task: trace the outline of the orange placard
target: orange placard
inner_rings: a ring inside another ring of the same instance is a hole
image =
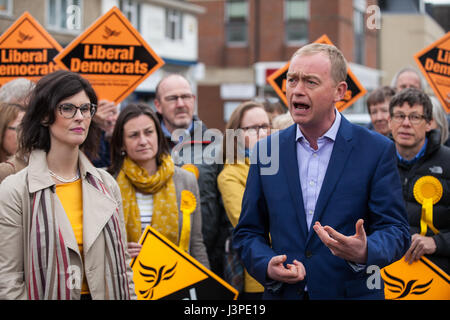
[[[156,54],[117,7],[114,7],[94,22],[85,32],[75,39],[55,58],[55,62],[62,67],[81,74],[90,81],[99,98],[119,103],[124,99],[145,79],[164,64],[163,60]]]
[[[419,52],[414,57],[415,60],[431,87],[447,113],[450,113],[450,32],[449,32],[441,38]]]
[[[403,258],[386,267],[381,270],[381,275],[385,285],[385,298],[392,300],[450,300],[450,276],[428,259],[423,257],[410,265]]]
[[[26,11],[22,16],[17,19],[3,34],[0,38],[0,86],[16,78],[21,77],[36,81],[43,76],[58,69],[57,65],[53,62],[53,58],[63,49],[42,26]]]
[[[138,256],[132,260],[131,265],[136,294],[139,300],[187,300],[220,300],[224,299],[231,300],[236,300],[238,296],[238,291],[177,246],[160,233],[150,226],[147,226],[139,242],[142,244],[142,248]]]
[[[353,73],[350,68],[348,68],[346,81],[348,86],[347,91],[343,99],[336,103],[336,108],[341,112],[353,104],[357,100],[366,94],[366,90],[359,81]],[[288,103],[286,97],[286,78],[290,63],[288,63],[273,73],[267,78],[267,82],[273,87],[277,94],[287,107]],[[322,43],[332,45],[334,44],[331,41],[325,34],[320,37],[313,43]]]

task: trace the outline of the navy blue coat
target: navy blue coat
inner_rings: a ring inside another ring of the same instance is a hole
[[[301,299],[306,284],[310,299],[384,299],[383,285],[378,289],[372,289],[367,284],[370,273],[366,272],[368,266],[375,265],[381,268],[401,258],[410,246],[409,227],[402,194],[402,189],[397,168],[394,144],[386,137],[351,123],[343,117],[318,199],[310,231],[307,226],[300,181],[296,150],[296,124],[259,142],[254,152],[268,149],[268,158],[260,158],[251,165],[243,200],[240,220],[233,233],[234,245],[250,274],[266,287],[264,299]],[[364,226],[367,236],[368,254],[366,268],[356,272],[347,261],[334,255],[321,241],[312,228],[316,220],[324,226],[328,225],[344,235],[350,236],[355,234],[355,224],[359,218],[364,219]],[[280,286],[266,276],[268,263],[273,256],[287,254],[287,264],[296,259],[304,264],[306,271],[306,279],[293,285],[284,283]],[[264,170],[277,167],[277,157],[279,168],[275,174],[259,174]]]

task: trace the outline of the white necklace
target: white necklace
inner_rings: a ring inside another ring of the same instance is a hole
[[[78,170],[77,169],[77,173],[73,178],[69,179],[66,179],[61,177],[57,175],[49,169],[49,172],[51,176],[55,178],[59,181],[65,183],[70,183],[75,181],[79,179],[80,177]]]

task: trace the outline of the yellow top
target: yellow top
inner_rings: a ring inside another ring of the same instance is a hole
[[[83,211],[82,188],[82,184],[81,179],[74,182],[56,185],[56,193],[63,206],[64,209],[71,224],[79,249],[80,255],[84,261],[83,250]],[[81,290],[81,294],[89,294],[89,289],[86,278],[84,275]]]
[[[249,159],[245,158],[245,163],[225,164],[223,169],[217,178],[218,188],[221,194],[226,213],[233,227],[236,227],[241,213],[241,207],[250,165]],[[248,274],[247,270],[244,270],[244,292],[253,293],[264,292],[264,287],[259,282]]]

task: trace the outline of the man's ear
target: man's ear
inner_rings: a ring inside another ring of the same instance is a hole
[[[155,98],[154,100],[154,104],[156,109],[158,113],[162,114],[162,108],[160,102],[158,98]]]
[[[435,123],[435,120],[434,119],[430,120],[430,121],[426,123],[426,132],[428,132],[432,130],[435,126],[434,127]]]
[[[346,93],[347,89],[347,83],[344,81],[342,81],[338,83],[335,90],[335,95],[334,102],[336,102],[341,101],[344,97]]]

